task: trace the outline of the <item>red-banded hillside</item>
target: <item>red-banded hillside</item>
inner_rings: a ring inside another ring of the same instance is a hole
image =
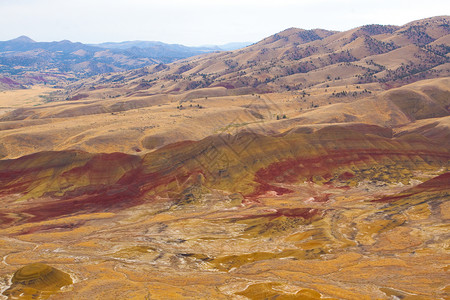
[[[118,153],[106,154],[91,154],[79,151],[43,152],[12,160],[0,161],[0,195],[18,200],[43,198],[52,202],[39,207],[27,208],[24,212],[33,220],[49,219],[73,213],[111,211],[164,198],[169,203],[181,202],[192,187],[221,190],[227,193],[239,193],[248,201],[257,201],[258,197],[270,193],[281,195],[291,193],[290,185],[303,182],[340,186],[355,186],[362,180],[409,184],[411,180],[421,178],[420,173],[447,167],[450,156],[448,149],[437,142],[416,134],[405,135],[395,139],[392,132],[376,126],[353,123],[348,125],[302,126],[274,136],[265,136],[247,130],[235,135],[215,135],[196,142],[184,142],[167,146],[142,157]]]

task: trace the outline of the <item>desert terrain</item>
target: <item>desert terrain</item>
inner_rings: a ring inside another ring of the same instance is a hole
[[[4,89],[0,93],[0,299],[450,299],[449,262],[450,156],[450,17],[442,16],[412,22],[402,26],[367,25],[344,32],[290,28],[242,49],[200,55],[167,64],[157,64],[136,70],[98,75],[63,85],[36,85],[27,89]]]

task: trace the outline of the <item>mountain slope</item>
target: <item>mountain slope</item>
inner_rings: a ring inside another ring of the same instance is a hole
[[[0,41],[0,71],[5,75],[16,75],[25,72],[56,72],[74,72],[79,78],[99,74],[134,69],[157,63],[169,63],[181,59],[205,53],[239,48],[248,45],[248,43],[237,43],[225,45],[223,50],[217,46],[205,47],[189,47],[177,44],[168,44],[160,42],[144,41],[132,41],[116,43],[87,44],[73,43],[67,40],[56,42],[37,42],[24,35],[15,39],[7,41]]]
[[[227,52],[209,54],[166,65],[162,64],[148,67],[139,72],[133,71],[120,75],[123,79],[120,84],[112,83],[114,76],[102,76],[82,82],[83,87],[79,88],[81,84],[73,85],[66,94],[73,95],[92,86],[103,85],[114,88],[121,94],[134,95],[133,88],[143,82],[150,82],[146,87],[139,88],[139,93],[153,94],[158,93],[176,93],[201,88],[224,87],[237,93],[288,91],[299,90],[311,87],[330,87],[354,84],[376,83],[386,89],[423,79],[450,75],[449,62],[450,45],[447,38],[450,33],[448,15],[418,21],[401,26],[368,25],[344,32],[332,32],[324,30],[305,30],[290,28],[243,49]]]
[[[176,60],[220,49],[187,47],[180,45],[171,45],[158,42],[131,42],[119,44],[109,43],[97,45],[88,45],[80,43],[73,43],[67,40],[56,42],[36,42],[26,36],[22,36],[13,40],[0,42],[0,71],[3,75],[19,81],[24,84],[45,83],[57,83],[56,77],[81,78],[97,74],[122,71],[139,68],[157,63],[169,63]],[[34,74],[36,78],[41,76],[41,80],[30,80],[30,74]],[[9,87],[15,88],[14,84]]]

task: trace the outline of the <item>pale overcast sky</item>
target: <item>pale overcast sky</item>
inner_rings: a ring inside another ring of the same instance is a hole
[[[387,24],[402,25],[410,21],[433,16],[450,14],[450,0],[367,0],[237,0],[167,0],[161,1],[141,0],[0,0],[0,40],[8,40],[24,34],[38,41],[52,41],[65,39],[87,43],[133,40],[150,40],[189,45],[220,44],[231,42],[256,42],[265,37],[290,27],[295,27],[307,29],[320,28],[332,30],[346,30],[366,24]]]

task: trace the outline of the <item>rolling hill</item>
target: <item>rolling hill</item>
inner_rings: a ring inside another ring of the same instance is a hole
[[[211,96],[215,95],[213,88],[224,87],[229,94],[245,94],[259,92],[275,92],[304,90],[311,87],[333,89],[338,86],[368,84],[372,83],[386,89],[423,79],[449,76],[449,17],[443,16],[416,21],[400,26],[367,25],[344,32],[335,32],[318,29],[314,30],[288,29],[245,48],[229,52],[207,54],[170,64],[160,64],[133,71],[105,76],[100,76],[76,83],[69,87],[66,93],[70,98],[79,93],[91,94],[94,98],[109,94],[129,96],[134,95],[173,94],[202,88],[211,89]],[[90,87],[95,87],[95,91],[88,92]]]

